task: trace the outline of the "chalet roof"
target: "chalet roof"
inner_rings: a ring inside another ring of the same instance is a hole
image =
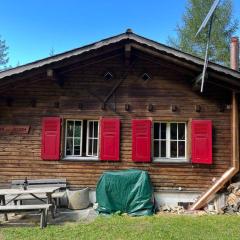
[[[120,42],[124,40],[129,40],[136,43],[143,45],[145,47],[150,48],[169,56],[175,58],[180,59],[181,61],[196,65],[203,66],[204,60],[200,58],[194,56],[183,52],[152,40],[146,38],[136,34],[129,30],[125,31],[127,32],[108,38],[104,39],[100,41],[78,48],[59,54],[46,58],[24,65],[14,68],[0,72],[0,79],[2,79],[23,73],[32,70],[59,62],[78,55],[102,48],[103,47]],[[215,63],[209,62],[208,68],[219,74],[219,76],[222,74],[226,75],[232,79],[235,79],[236,84],[239,88],[240,84],[240,72],[236,71],[224,66]]]

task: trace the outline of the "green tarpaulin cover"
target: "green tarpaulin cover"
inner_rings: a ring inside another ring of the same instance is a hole
[[[130,170],[116,171],[108,171],[103,173],[98,182],[96,190],[96,198],[98,205],[97,211],[101,214],[110,214],[118,212],[125,213],[136,216],[145,215],[152,215],[154,210],[153,195],[153,187],[149,175],[146,171],[131,169]]]

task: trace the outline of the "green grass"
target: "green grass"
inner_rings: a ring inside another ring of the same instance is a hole
[[[222,215],[216,216],[187,216],[165,215],[156,215],[158,216],[146,217],[130,217],[124,216],[98,217],[94,222],[88,223],[81,223],[67,224],[63,226],[49,226],[45,229],[42,230],[38,227],[34,227],[0,228],[0,239],[12,240],[10,239],[18,240],[27,239],[50,240],[71,239],[69,240],[82,239],[91,240],[96,239],[100,240],[102,239],[106,240],[110,239],[119,240],[125,239],[130,240],[135,239],[139,240],[146,239],[155,240],[162,239],[166,240],[170,239],[174,240],[176,239],[187,240],[191,239],[196,240],[201,239],[205,240],[210,239],[214,239],[219,240],[224,239],[229,240],[240,239],[240,217],[236,216],[228,216]]]

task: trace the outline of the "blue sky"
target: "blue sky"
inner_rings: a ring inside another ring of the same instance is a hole
[[[1,24],[0,31],[2,38],[6,40],[9,47],[10,64],[15,67],[17,63],[23,64],[47,57],[53,48],[57,54],[104,38],[124,32],[128,28],[132,28],[134,32],[160,42],[165,43],[169,35],[173,35],[177,23],[181,23],[181,17],[184,11],[187,0],[150,0],[146,1],[140,0],[94,0],[90,1],[72,0],[11,0],[1,2],[1,9],[0,20]],[[240,17],[240,0],[234,0],[235,17]]]

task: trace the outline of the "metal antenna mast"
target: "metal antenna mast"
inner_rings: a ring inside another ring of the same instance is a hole
[[[195,37],[197,37],[202,30],[203,29],[205,28],[208,23],[209,23],[208,35],[206,48],[204,64],[202,75],[201,88],[201,92],[203,92],[205,78],[208,62],[209,44],[210,46],[211,35],[212,25],[213,21],[214,13],[220,1],[221,0],[215,0],[212,5],[207,15],[201,25],[198,31],[197,32]]]

